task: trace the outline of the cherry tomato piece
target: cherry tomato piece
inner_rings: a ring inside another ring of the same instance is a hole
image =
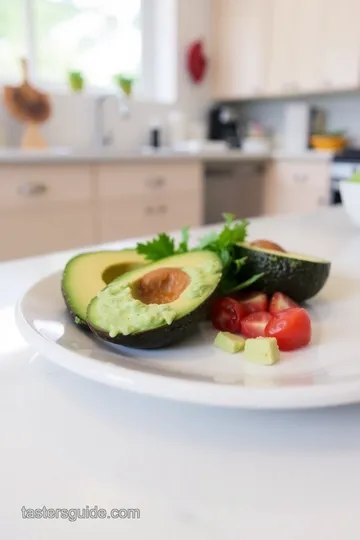
[[[214,304],[211,311],[211,319],[214,326],[217,330],[235,333],[240,332],[240,325],[241,321],[247,314],[245,307],[240,304],[239,302],[232,298],[228,297],[224,297],[217,300]]]
[[[249,314],[254,313],[262,311],[267,311],[268,307],[268,299],[266,294],[261,292],[252,292],[240,294],[235,297],[246,309],[248,315]]]
[[[267,312],[257,312],[249,315],[244,318],[241,322],[241,332],[244,337],[250,338],[265,337],[265,330],[267,326],[271,320],[272,316]]]
[[[289,351],[298,349],[309,344],[311,340],[311,336],[312,332],[311,327],[311,321],[309,316],[305,309],[297,307],[298,308],[290,308],[273,315],[271,319],[266,327],[265,332],[266,337],[275,337],[277,340],[278,346],[281,351]]]
[[[295,307],[299,307],[298,304],[289,297],[280,292],[277,292],[272,296],[269,307],[269,312],[273,315],[285,310]]]

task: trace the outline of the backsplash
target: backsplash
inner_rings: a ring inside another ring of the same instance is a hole
[[[360,145],[360,93],[354,93],[350,94],[343,94],[315,96],[302,99],[311,106],[321,107],[325,109],[327,118],[327,129],[332,130],[345,130],[353,145]],[[270,100],[247,102],[239,105],[240,116],[243,121],[255,120],[261,123],[273,133],[277,133],[280,140],[283,132],[284,112],[284,104],[289,101],[302,101],[297,98],[280,100]]]

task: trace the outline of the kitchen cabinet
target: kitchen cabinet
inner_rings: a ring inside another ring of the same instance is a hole
[[[249,98],[266,93],[267,70],[269,59],[270,24],[273,0],[213,0],[213,19],[214,23],[212,44],[212,86],[214,99],[230,99]]]
[[[45,165],[17,166],[0,166],[0,260],[37,255],[43,253],[79,247],[93,243],[94,237],[93,179],[90,166]]]
[[[321,38],[320,25],[321,8],[319,0],[273,0],[273,12],[269,23],[271,27],[269,73],[267,84],[267,94],[272,95],[284,95],[317,90],[317,74],[318,66],[316,59],[320,54],[319,47]]]
[[[345,0],[340,3],[326,0],[245,0],[213,0],[212,69],[212,82],[213,98],[221,100],[230,100],[293,95],[341,90],[353,90],[360,87],[360,35],[357,28],[360,12],[360,2],[356,0]]]
[[[264,210],[267,215],[296,213],[309,212],[330,204],[330,164],[327,162],[314,162],[308,163],[304,161],[290,160],[283,161],[276,161],[270,164],[267,171],[265,180],[264,201]]]
[[[116,164],[104,164],[99,166],[97,171],[98,185],[98,194],[97,217],[99,236],[98,241],[104,242],[137,236],[141,236],[180,228],[186,224],[190,226],[200,226],[203,222],[203,177],[202,164],[198,162],[181,162],[173,161],[169,163],[153,164],[149,163],[122,165]]]
[[[95,165],[63,165],[59,164],[45,165],[26,165],[0,166],[0,260],[37,255],[48,252],[70,249],[94,244],[178,229],[186,224],[199,227],[203,222],[203,170],[201,161],[180,162],[175,160],[168,163],[156,163],[126,164],[122,163]]]
[[[317,0],[320,6],[321,16],[320,30],[318,34],[317,48],[314,52],[318,65],[318,87],[328,91],[352,89],[358,88],[360,83],[360,36],[358,28],[358,23],[360,15],[360,4],[358,0],[343,0],[339,2],[333,2],[326,0]]]

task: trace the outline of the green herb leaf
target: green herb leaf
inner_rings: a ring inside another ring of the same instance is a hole
[[[210,232],[205,235],[205,236],[201,238],[198,244],[196,249],[202,250],[213,244],[217,241],[218,237],[218,233],[214,232]]]
[[[224,249],[222,250],[221,250],[219,255],[225,269],[231,262],[231,256],[228,250]]]
[[[235,272],[238,273],[241,268],[246,264],[247,258],[248,257],[242,257],[244,258],[237,259],[233,261],[233,262],[235,266]]]
[[[228,284],[224,284],[223,289],[222,287],[223,294],[228,294],[236,292],[244,289],[252,285],[257,282],[260,278],[264,276],[264,272],[253,276],[247,280],[239,284],[235,285],[235,284],[231,285],[230,283]]]
[[[227,225],[229,225],[236,219],[236,215],[232,213],[223,213],[222,216]]]
[[[183,227],[181,231],[181,237],[182,239],[179,245],[178,253],[183,253],[188,252],[189,232],[190,227],[188,226],[184,227]]]
[[[139,243],[136,248],[137,253],[144,255],[147,260],[156,261],[170,256],[175,254],[175,247],[174,240],[164,233],[160,233],[156,238],[151,241],[144,243]]]

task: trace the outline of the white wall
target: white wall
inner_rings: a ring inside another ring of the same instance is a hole
[[[185,50],[192,39],[203,38],[208,44],[210,33],[210,6],[211,0],[167,0],[176,2],[177,16],[177,48],[178,62],[177,85],[178,103],[174,104],[148,103],[137,102],[132,105],[130,118],[124,120],[118,113],[118,105],[115,98],[109,99],[105,105],[105,125],[107,130],[113,131],[115,139],[113,144],[122,151],[134,150],[141,144],[146,144],[148,138],[149,124],[155,120],[165,126],[168,112],[173,108],[181,108],[192,119],[198,120],[203,118],[209,105],[209,78],[198,87],[191,82],[185,72]],[[88,147],[92,143],[94,136],[94,98],[90,96],[64,95],[53,95],[53,116],[43,129],[49,144],[59,146],[72,146],[78,148]],[[6,115],[0,108],[0,125],[5,126],[7,143],[11,145],[18,145],[21,132],[20,126]],[[166,142],[166,131],[163,138]]]
[[[354,145],[360,146],[360,96],[358,92],[353,94],[345,94],[329,95],[309,97],[304,99],[309,105],[325,109],[327,116],[327,129],[332,130],[346,130],[348,135]],[[238,105],[241,117],[245,121],[254,120],[260,122],[272,131],[279,133],[280,138],[283,132],[283,125],[284,105],[288,100],[269,100],[265,101],[255,101]]]

